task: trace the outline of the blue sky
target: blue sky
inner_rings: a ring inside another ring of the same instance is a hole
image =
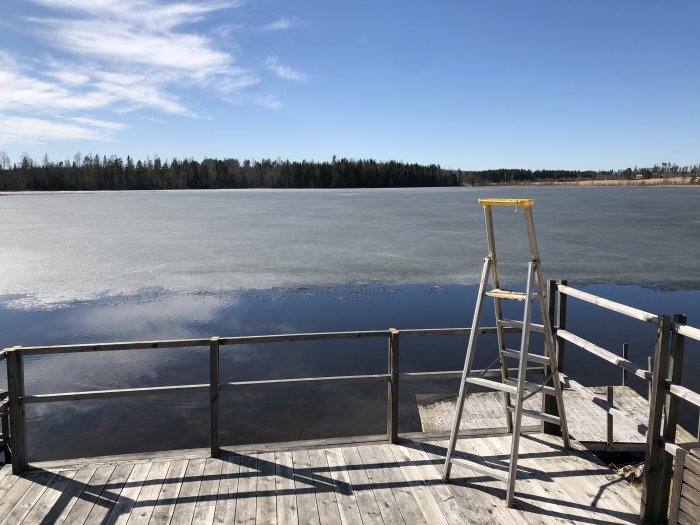
[[[693,0],[667,2],[631,1],[412,1],[210,0],[3,0],[0,6],[0,146],[15,162],[24,151],[39,160],[46,152],[53,161],[73,157],[75,152],[121,156],[277,158],[327,160],[332,156],[440,164],[450,168],[477,169],[505,167],[607,169],[672,161],[681,164],[700,163],[700,2]]]

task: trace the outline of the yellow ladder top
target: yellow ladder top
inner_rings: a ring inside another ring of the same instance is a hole
[[[492,206],[517,206],[525,208],[533,207],[534,203],[534,199],[530,199],[496,198],[487,198],[485,199],[478,199],[479,204],[485,207]]]

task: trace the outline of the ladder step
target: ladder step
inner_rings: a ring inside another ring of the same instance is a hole
[[[531,390],[536,390],[540,389],[542,393],[553,396],[556,396],[556,390],[552,387],[546,386],[528,381],[524,381],[524,385],[526,389]],[[506,379],[506,383],[517,387],[518,383],[516,379],[508,378]]]
[[[506,328],[517,328],[522,329],[523,325],[522,321],[513,320],[509,319],[502,319],[497,322],[501,325]],[[530,323],[530,331],[535,332],[544,333],[544,327],[542,324]]]
[[[546,365],[551,365],[549,358],[541,355],[528,353],[527,356],[527,360],[530,361],[535,362]],[[520,360],[521,352],[517,350],[505,349],[501,353],[506,356],[512,358]]]
[[[501,382],[475,377],[467,377],[466,382],[472,384],[488,388],[495,390],[502,391],[513,395],[517,395],[517,388],[510,385],[505,384]]]
[[[485,292],[485,295],[494,298],[511,300],[524,301],[527,299],[526,292],[504,290],[496,288]],[[532,298],[536,298],[538,294],[533,292]]]
[[[527,416],[561,426],[561,422],[559,417],[528,409],[522,408],[521,410],[523,416]],[[509,404],[508,409],[511,412],[515,412],[515,407]]]
[[[477,472],[484,475],[506,482],[508,482],[508,475],[507,471],[503,471],[496,469],[471,461],[459,458],[451,458],[450,462],[454,464]]]

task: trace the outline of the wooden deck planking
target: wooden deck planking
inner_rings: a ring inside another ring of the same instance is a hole
[[[572,380],[568,380],[574,388],[563,390],[569,433],[578,441],[593,447],[606,444],[607,439],[607,410],[606,387],[585,387]],[[648,401],[628,386],[614,386],[613,436],[614,448],[625,451],[626,445],[631,449],[642,450],[646,442],[646,428],[649,411]],[[505,422],[502,393],[498,392],[479,392],[467,394],[463,416],[460,426],[462,430],[473,429],[496,429],[505,427]],[[418,395],[417,399],[420,418],[423,431],[450,431],[453,423],[456,400],[455,396]],[[681,443],[696,441],[693,435],[678,425],[676,442]],[[541,410],[541,394],[537,394],[523,403],[525,408]],[[541,426],[538,421],[524,416],[522,423],[526,431],[539,430]]]
[[[640,494],[574,441],[571,451],[564,449],[559,438],[542,434],[523,436],[514,509],[504,507],[505,484],[455,465],[449,485],[440,481],[446,441],[429,442],[409,441],[398,445],[376,444],[287,451],[224,455],[221,459],[206,458],[84,466],[78,469],[31,471],[22,476],[0,477],[0,491],[5,491],[0,503],[3,523],[43,524],[54,523],[160,523],[209,525],[213,523],[340,523],[348,525],[402,523],[468,523],[472,525],[638,523]],[[480,461],[507,464],[510,448],[510,436],[459,439],[456,453]]]

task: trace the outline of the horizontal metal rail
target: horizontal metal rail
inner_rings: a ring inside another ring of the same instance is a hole
[[[659,320],[659,316],[651,313],[594,295],[562,284],[557,286],[557,290],[562,293],[616,312],[645,322],[658,324]]]
[[[398,374],[401,380],[411,381],[432,380],[455,379],[461,378],[463,371],[457,370],[455,371],[414,372],[407,372]],[[481,377],[501,376],[501,368],[496,369],[482,370],[472,370],[471,376]],[[544,367],[527,367],[527,373],[540,374],[544,373]],[[518,368],[508,368],[510,373],[518,372]]]

